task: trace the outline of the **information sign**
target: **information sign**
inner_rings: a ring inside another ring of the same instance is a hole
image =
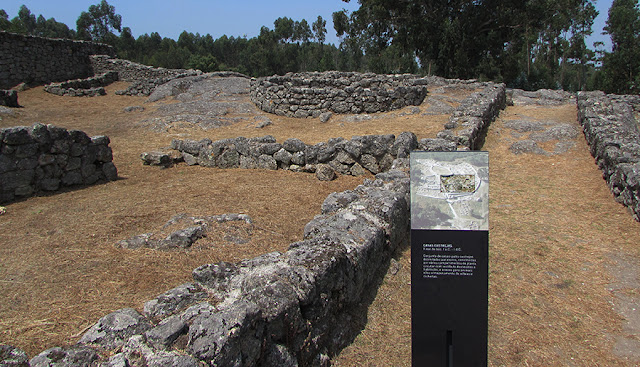
[[[487,152],[412,152],[410,160],[411,166],[411,268],[412,316],[412,366],[459,366],[487,366],[488,294],[488,217],[489,172]]]

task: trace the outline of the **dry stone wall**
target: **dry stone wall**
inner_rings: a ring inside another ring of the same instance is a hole
[[[215,366],[326,366],[334,355],[351,341],[362,322],[354,322],[364,315],[362,301],[385,271],[395,250],[409,239],[409,188],[408,159],[395,161],[391,170],[378,174],[374,180],[368,180],[353,190],[331,194],[322,204],[322,212],[306,225],[303,239],[290,245],[288,251],[270,253],[234,264],[225,262],[200,266],[192,272],[193,280],[168,291],[145,303],[142,314],[131,308],[121,309],[105,316],[84,333],[77,344],[65,348],[55,347],[42,352],[29,361],[30,366],[70,366],[85,365],[108,366],[146,365],[151,366],[199,366],[203,364]],[[2,346],[6,360],[19,360],[26,364],[26,355],[16,348]]]
[[[457,150],[454,143],[441,139],[423,139],[419,142],[414,133],[405,132],[396,137],[392,135],[377,135],[355,136],[351,139],[337,138],[313,145],[308,145],[298,139],[292,138],[279,144],[273,136],[267,136],[251,139],[240,137],[212,142],[209,138],[198,141],[173,139],[171,146],[177,153],[155,152],[142,153],[141,157],[144,164],[168,167],[182,161],[189,165],[197,165],[220,168],[267,169],[275,170],[284,169],[299,172],[315,173],[318,179],[327,181],[335,178],[337,174],[358,176],[368,173],[377,174],[388,170],[396,158],[407,158],[410,152],[416,149],[450,151]]]
[[[117,179],[117,170],[112,161],[112,153],[108,136],[89,137],[85,132],[77,130],[69,130],[51,125],[35,124],[29,128],[24,126],[0,129],[0,204],[39,193],[56,191],[64,187],[79,185],[90,185],[102,181],[111,181]]]
[[[133,83],[125,90],[116,92],[116,94],[127,95],[140,95],[149,96],[157,86],[161,85],[173,79],[182,77],[200,75],[203,73],[198,70],[175,69],[157,68],[125,60],[113,58],[107,55],[92,55],[91,60],[92,72],[97,75],[109,72],[117,72],[119,80]]]
[[[77,79],[59,83],[53,83],[46,85],[44,89],[46,92],[62,96],[90,96],[105,95],[106,93],[104,87],[118,80],[118,72],[111,71],[96,76],[84,79]]]
[[[590,146],[590,150],[603,174],[616,200],[629,208],[634,214],[635,219],[640,221],[640,132],[635,114],[640,111],[640,96],[627,96],[607,95],[602,92],[579,92],[578,97],[578,119],[582,126],[586,139]]]
[[[23,82],[30,84],[44,84],[88,77],[93,74],[89,55],[99,54],[104,55],[115,55],[115,49],[108,45],[62,39],[54,39],[21,35],[0,31],[0,89],[7,89],[15,86]]]
[[[417,105],[421,104],[427,93],[426,85],[428,81],[413,75],[380,75],[371,73],[343,72],[331,71],[329,72],[290,73],[281,76],[276,76],[252,79],[251,88],[251,100],[263,111],[279,115],[299,118],[310,117],[317,117],[324,113],[330,112],[342,114],[347,113],[370,113],[388,111],[401,108],[410,105]]]
[[[476,150],[481,143],[483,135],[490,123],[494,121],[502,109],[506,108],[506,88],[504,84],[486,83],[478,83],[478,87],[484,86],[483,90],[477,93],[473,93],[460,104],[453,113],[444,127],[446,129],[437,134],[438,138],[446,139],[455,143],[463,149]]]

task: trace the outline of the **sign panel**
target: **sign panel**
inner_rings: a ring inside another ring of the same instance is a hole
[[[488,212],[489,176],[487,152],[412,152],[411,157],[411,206],[412,312],[412,366],[487,366],[488,298]]]

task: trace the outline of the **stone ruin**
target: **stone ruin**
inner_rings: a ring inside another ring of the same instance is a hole
[[[24,82],[30,85],[41,85],[49,83],[89,77],[96,74],[92,71],[89,55],[106,55],[115,56],[116,52],[112,46],[90,42],[61,39],[55,39],[22,35],[0,31],[0,76],[0,89],[7,89]]]
[[[477,83],[481,90],[464,100],[435,139],[417,140],[413,134],[362,136],[310,145],[293,138],[278,144],[273,137],[191,141],[173,140],[174,153],[151,152],[143,154],[144,163],[165,166],[183,162],[221,168],[285,169],[315,173],[319,177],[366,172],[376,175],[353,190],[331,194],[322,204],[322,212],[305,226],[303,240],[291,244],[285,253],[270,253],[234,264],[224,262],[200,266],[193,271],[192,280],[145,303],[142,314],[128,307],[102,317],[74,346],[51,348],[28,360],[25,353],[14,347],[0,346],[0,364],[41,366],[64,365],[126,366],[131,365],[164,366],[238,365],[291,366],[305,365],[328,366],[331,357],[350,342],[359,329],[352,327],[363,313],[362,298],[388,265],[392,253],[407,241],[409,230],[409,198],[408,153],[414,149],[435,150],[476,149],[481,146],[483,132],[506,104],[545,96],[545,100],[562,102],[567,98],[552,91],[509,91],[501,84]],[[0,170],[3,198],[16,198],[67,184],[86,184],[117,178],[107,137],[88,138],[85,133],[41,125],[0,130]],[[377,96],[362,75],[352,74],[327,94],[319,93],[321,74],[293,75],[253,80],[252,96],[258,105],[273,112],[296,117],[318,116],[322,113],[360,112],[410,104],[422,99],[428,85],[446,81],[430,78],[367,75],[384,87]],[[636,115],[640,101],[636,96],[613,96],[600,93],[579,93],[578,98],[579,119],[592,151],[615,197],[639,215],[639,137]],[[188,226],[164,237],[151,233],[121,241],[116,245],[127,248],[146,247],[165,249],[190,247],[215,221],[243,221],[249,225],[250,218],[228,215],[216,217],[172,218],[168,224],[187,219]],[[103,65],[121,65],[120,78],[131,68],[142,74],[127,94],[149,94],[158,85],[185,72],[153,71],[99,55]],[[390,88],[382,81],[396,78],[400,84]],[[401,102],[392,99],[403,94],[410,95]]]
[[[371,73],[343,72],[328,72],[289,73],[284,75],[253,79],[251,86],[251,99],[261,110],[278,115],[300,118],[309,117],[318,117],[323,113],[331,112],[336,113],[371,113],[395,110],[410,105],[420,105],[427,94],[426,80],[414,75],[379,75]]]
[[[117,170],[112,161],[112,151],[109,145],[110,141],[107,136],[90,137],[84,132],[77,130],[68,131],[64,128],[36,123],[30,127],[17,127],[0,129],[0,204],[42,193],[56,191],[64,187],[90,185],[101,182],[117,180]]]
[[[640,132],[636,115],[640,110],[640,96],[626,96],[608,95],[597,92],[578,92],[578,120],[583,127],[585,137],[590,146],[590,150],[603,174],[615,199],[629,208],[636,219],[640,221]]]
[[[118,73],[114,71],[109,71],[90,78],[82,79],[78,79],[57,83],[53,83],[46,85],[44,89],[46,92],[62,96],[73,96],[75,97],[105,95],[106,93],[104,87],[109,85],[119,79]]]

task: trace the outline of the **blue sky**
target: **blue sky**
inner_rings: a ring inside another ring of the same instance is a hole
[[[311,24],[320,14],[327,22],[327,43],[339,43],[331,22],[331,14],[342,9],[353,10],[359,8],[356,0],[346,3],[340,0],[285,0],[275,1],[253,0],[244,1],[166,0],[143,1],[129,0],[108,0],[109,4],[114,5],[117,13],[123,16],[123,25],[131,28],[135,37],[145,33],[159,32],[161,36],[176,39],[183,30],[195,33],[205,34],[210,33],[215,39],[223,35],[253,37],[258,35],[261,25],[273,29],[273,21],[279,17],[289,17],[295,20],[305,19]],[[36,16],[41,14],[46,18],[54,17],[57,21],[65,23],[71,28],[75,28],[75,22],[82,11],[86,11],[90,5],[99,3],[100,0],[3,0],[0,4],[0,8],[5,10],[11,19],[17,15],[19,7],[24,3]],[[602,41],[610,46],[610,37],[601,35],[612,0],[597,0],[596,6],[600,13],[594,25],[594,31],[587,43],[590,48],[595,41]]]

